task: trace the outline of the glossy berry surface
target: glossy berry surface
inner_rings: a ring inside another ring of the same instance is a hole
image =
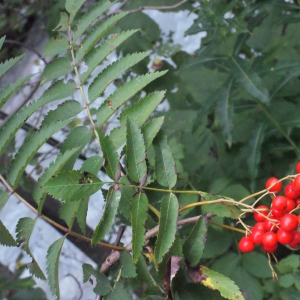
[[[265,215],[266,217],[269,213],[269,208],[267,206],[261,205],[262,206],[258,206],[256,209],[260,211],[258,212],[254,212],[254,219],[258,222],[264,222],[266,220]]]
[[[289,231],[286,231],[280,228],[277,232],[276,234],[278,242],[284,245],[288,244],[292,242],[294,236],[293,232]]]
[[[300,190],[300,175],[296,176],[293,182],[294,182],[295,187],[299,190]]]
[[[298,227],[298,217],[296,215],[292,214],[286,214],[280,221],[280,228],[286,231],[295,231]]]
[[[298,249],[300,248],[300,232],[296,231],[294,232],[293,233],[293,238],[292,242],[288,244],[291,248]]]
[[[287,198],[287,203],[286,212],[288,213],[292,211],[297,205],[296,201],[292,199]]]
[[[276,232],[278,230],[279,222],[277,219],[267,219],[263,222],[264,224],[265,231],[269,231]]]
[[[278,246],[278,244],[276,244],[276,245],[272,247],[266,246],[262,244],[262,247],[263,251],[267,252],[268,253],[273,253],[277,250]]]
[[[272,209],[278,210],[281,211],[285,210],[287,207],[287,198],[283,196],[277,196],[273,198],[272,203]]]
[[[273,232],[265,232],[262,237],[262,244],[266,247],[274,247],[278,244],[278,240],[276,234]]]
[[[299,197],[300,193],[300,192],[296,187],[294,183],[295,182],[292,182],[290,183],[285,187],[284,192],[286,197],[291,199],[295,199]]]
[[[300,173],[300,162],[297,163],[295,168],[297,173]]]
[[[239,242],[238,246],[241,252],[245,253],[247,252],[251,252],[253,251],[255,246],[250,236],[244,236]]]
[[[262,241],[262,237],[264,233],[264,231],[256,230],[252,230],[251,235],[252,236],[250,236],[254,244],[261,244]]]
[[[272,192],[276,193],[281,191],[282,187],[282,184],[276,177],[272,177],[268,179],[266,183],[266,188],[270,191],[268,192]]]

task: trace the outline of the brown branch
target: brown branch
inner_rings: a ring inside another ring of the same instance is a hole
[[[47,61],[43,58],[41,54],[33,48],[21,42],[8,39],[7,39],[3,41],[5,42],[3,43],[13,44],[21,46],[36,54],[39,58],[40,59],[44,62],[45,65],[47,65]]]
[[[50,137],[46,142],[49,146],[50,145],[55,148],[60,149],[61,147],[61,142],[54,138]],[[21,128],[26,131],[32,131],[37,132],[38,130],[38,129],[31,125],[27,123],[23,123],[22,127]],[[4,112],[0,110],[0,119],[4,120],[5,119],[10,116]],[[77,157],[80,159],[84,161],[88,158],[82,154],[81,154]],[[103,168],[100,170],[104,171],[104,168]]]
[[[79,225],[75,220],[71,232],[67,235],[67,239],[71,242],[97,264],[102,263],[110,252],[111,254],[111,250],[99,245],[91,246],[90,238],[93,236],[93,229],[88,226],[86,228],[86,239],[82,239],[81,235],[76,233],[82,232]],[[61,205],[60,201],[57,200],[48,195],[47,194],[43,208],[42,212],[44,219],[48,217],[48,222],[58,231],[62,234],[64,234],[69,230],[63,230],[61,229],[68,227],[64,220],[60,219],[58,212]],[[28,192],[21,187],[17,187],[16,191],[20,196],[28,201],[28,204],[36,208],[37,206],[36,202],[32,199],[32,191],[36,183],[34,179],[30,177],[27,178],[30,187]],[[6,166],[8,162],[7,156],[3,155],[0,159],[0,165]],[[56,223],[61,225],[60,229],[49,222],[49,219]]]
[[[189,0],[183,0],[174,5],[166,6],[142,6],[136,9],[130,10],[127,12],[132,13],[138,12],[144,10],[168,10],[176,8],[180,6]]]
[[[168,6],[142,6],[135,9],[129,10],[128,11],[124,10],[125,12],[132,13],[139,12],[143,10],[168,10],[176,8],[182,5],[188,1],[189,0],[182,0],[176,4]],[[104,19],[108,18],[108,17],[117,13],[123,12],[124,11],[120,9],[123,7],[130,1],[128,0],[124,0],[117,9],[110,13],[106,15]]]
[[[113,266],[120,258],[121,256],[121,252],[117,251],[116,251],[112,253],[112,254],[108,256],[104,262],[101,267],[100,272],[103,273],[107,272],[109,268]],[[195,223],[203,216],[201,215],[193,217],[192,217],[180,220],[177,221],[177,226],[181,226],[189,224]],[[147,240],[154,236],[158,233],[159,229],[159,224],[148,231],[145,235],[145,240]],[[125,250],[130,251],[132,250],[132,243],[131,243],[126,246],[125,245]],[[210,218],[215,215],[212,213],[206,215],[208,216],[206,217]]]

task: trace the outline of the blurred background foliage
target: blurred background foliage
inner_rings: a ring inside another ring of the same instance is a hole
[[[133,52],[152,49],[152,55],[133,68],[131,73],[125,73],[114,85],[119,85],[135,74],[142,74],[150,68],[157,70],[169,69],[166,75],[147,86],[146,91],[166,89],[165,109],[154,114],[166,116],[163,128],[167,135],[176,160],[180,180],[176,188],[183,190],[195,189],[232,197],[236,200],[262,189],[267,178],[271,176],[281,177],[295,173],[294,168],[300,154],[300,2],[296,0],[200,0],[196,1],[160,0],[131,0],[116,3],[113,9],[131,12],[130,16],[121,20],[116,27],[118,31],[141,27],[139,32],[118,48],[117,55],[121,56]],[[283,246],[275,254],[281,260],[278,266],[279,282],[272,280],[266,256],[258,251],[241,256],[237,249],[238,234],[211,225],[209,231],[202,263],[235,280],[248,299],[299,299],[299,257]],[[59,13],[64,7],[64,1],[6,0],[0,2],[0,36],[6,35],[7,43],[0,55],[1,60],[9,58],[22,51],[22,47],[35,29],[34,24],[41,21],[49,36],[56,35],[51,29],[59,22]],[[184,34],[190,36],[204,32],[200,48],[192,53],[184,52],[179,45],[173,42],[173,31],[166,37],[161,31],[159,25],[143,11],[149,9],[168,13],[186,10],[196,16],[192,25]],[[178,288],[177,293],[184,299],[193,299],[197,290]],[[187,195],[179,198],[181,205],[196,201]],[[231,220],[219,218],[218,222],[232,224]],[[199,209],[187,214],[191,216],[201,213]],[[85,8],[98,1],[86,1]],[[213,293],[210,299],[220,299]],[[150,195],[155,206],[155,195]],[[251,216],[246,223],[252,223]]]

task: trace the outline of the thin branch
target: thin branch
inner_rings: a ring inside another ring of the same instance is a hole
[[[36,209],[27,201],[17,193],[13,190],[13,189],[4,178],[1,174],[0,176],[0,180],[4,185],[10,193],[12,196],[12,194],[16,197],[23,203],[32,211],[37,215],[50,224],[62,231],[66,233],[76,237],[87,241],[91,243],[91,239],[78,233],[72,231],[65,227],[60,224],[59,224],[48,217],[42,214],[39,215],[37,209]],[[123,251],[123,247],[113,245],[105,243],[99,242],[97,245],[110,249],[118,251]]]
[[[4,43],[20,45],[21,46],[36,54],[39,58],[40,59],[44,62],[45,65],[47,65],[47,61],[43,58],[41,54],[33,48],[21,42],[8,39],[7,39],[3,41],[5,42]]]
[[[116,251],[109,255],[104,262],[101,267],[100,272],[104,273],[120,259],[121,255],[120,251]],[[177,226],[181,226],[189,224],[195,223],[203,216],[201,215],[193,217],[192,217],[180,220],[177,221]],[[145,235],[145,239],[146,241],[157,234],[159,230],[159,225],[158,225],[148,231]],[[125,245],[125,250],[130,251],[132,250],[132,243],[131,243],[126,246]],[[208,216],[206,217],[210,218],[215,215],[212,213],[206,215]]]
[[[139,12],[143,10],[170,10],[178,7],[182,5],[188,1],[189,0],[182,0],[176,4],[168,6],[141,6],[135,9],[129,10],[128,11],[124,10],[125,12],[132,13]],[[112,15],[118,13],[123,12],[123,10],[121,8],[125,6],[129,1],[130,0],[124,0],[116,10],[106,15],[104,19],[107,18]]]
[[[51,137],[45,142],[49,145],[58,149],[60,149],[62,143],[54,138]],[[21,128],[26,131],[32,131],[37,132],[38,130],[38,129],[31,125],[27,123],[23,123],[22,127]],[[5,118],[9,117],[9,115],[2,111],[0,111],[0,119],[4,120]],[[87,158],[82,154],[80,154],[78,158],[85,161]],[[103,170],[104,172],[104,167]]]
[[[130,10],[127,12],[132,13],[138,12],[144,10],[168,10],[176,8],[182,5],[189,0],[183,0],[174,5],[166,6],[142,6],[136,9]]]
[[[76,76],[79,87],[80,92],[85,105],[85,109],[87,113],[92,129],[96,138],[99,142],[100,144],[100,139],[90,111],[89,107],[89,103],[84,91],[78,69],[77,64],[77,62],[75,58],[75,53],[74,53],[72,37],[71,25],[69,24],[68,32],[69,34],[69,49],[71,54],[73,66]]]

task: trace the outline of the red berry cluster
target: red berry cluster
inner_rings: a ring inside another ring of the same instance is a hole
[[[297,175],[292,182],[287,185],[284,190],[284,196],[278,195],[272,198],[272,203],[270,208],[264,205],[259,205],[254,213],[254,218],[257,223],[251,228],[251,234],[242,238],[239,242],[238,246],[241,252],[250,252],[254,250],[256,244],[260,244],[263,250],[268,253],[273,253],[277,248],[279,243],[295,249],[300,249],[300,234],[297,230],[300,225],[300,215],[296,215],[293,213],[296,207],[300,206],[300,175]],[[266,183],[266,187],[270,193],[279,193],[282,188],[282,182],[274,177],[270,177]],[[300,173],[300,161],[296,166],[297,173]]]

